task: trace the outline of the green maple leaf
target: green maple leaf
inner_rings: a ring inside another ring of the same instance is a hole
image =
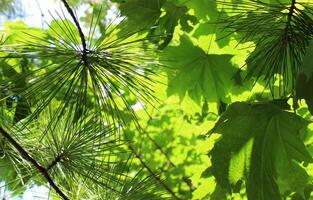
[[[160,17],[156,23],[156,26],[150,30],[149,35],[150,36],[154,36],[151,41],[159,44],[159,49],[162,49],[166,47],[172,39],[175,29],[176,28],[178,24],[180,24],[183,31],[189,32],[193,30],[193,26],[191,25],[195,25],[198,21],[196,17],[188,13],[189,9],[186,6],[182,5],[178,5],[172,2],[166,2],[163,7],[164,11],[165,9],[165,14],[161,17]],[[157,36],[160,35],[166,36],[164,38],[154,37]],[[155,40],[157,41],[152,41]]]
[[[304,162],[312,162],[312,158],[306,149],[299,136],[299,131],[307,125],[307,121],[295,114],[284,111],[271,104],[263,104],[233,103],[221,117],[211,132],[223,134],[221,138],[215,145],[210,153],[212,157],[212,171],[218,184],[228,189],[238,181],[246,178],[246,186],[248,199],[255,200],[281,199],[281,194],[287,191],[294,191],[302,194],[308,180],[308,176],[306,172],[299,163]]]
[[[190,24],[190,23],[194,25],[195,24],[198,22],[196,17],[195,17],[187,12],[189,11],[188,8],[186,6],[178,5],[175,4],[170,2],[168,2],[164,4],[164,8],[166,12],[166,14],[164,17],[165,21],[171,22],[167,25],[169,25],[169,27],[164,27],[167,29],[173,29],[173,26],[176,26],[178,23],[179,22],[183,31],[190,32],[193,28]]]
[[[169,78],[168,95],[178,94],[182,100],[187,93],[197,102],[201,101],[201,97],[205,97],[210,102],[216,102],[220,100],[224,102],[229,102],[229,93],[232,82],[232,77],[236,69],[231,63],[232,55],[227,54],[221,55],[211,54],[207,54],[204,50],[199,47],[194,45],[187,35],[183,35],[180,39],[180,46],[171,46],[167,47],[164,53],[166,62],[174,71],[170,70],[168,74]]]
[[[216,41],[220,48],[222,48],[228,45],[230,41],[230,37],[227,37],[228,33],[226,33],[217,26],[217,21],[222,17],[226,17],[227,13],[223,9],[222,11],[218,11],[216,1],[206,0],[194,0],[192,1],[187,1],[186,3],[188,7],[194,10],[195,14],[195,15],[199,20],[204,19],[199,24],[195,30],[193,34],[193,36],[198,38],[201,36],[206,36],[210,34],[215,34],[217,39],[216,40]]]
[[[211,19],[216,19],[218,16],[216,1],[208,0],[193,0],[191,1],[184,1],[188,7],[194,10],[195,14],[195,15],[199,20],[201,19],[205,19],[208,17]]]
[[[229,37],[228,33],[227,33],[219,27],[217,21],[218,23],[219,18],[226,17],[227,17],[227,13],[222,11],[220,12],[219,13],[215,7],[215,11],[212,7],[212,13],[214,13],[210,15],[210,19],[207,21],[202,22],[198,25],[193,34],[194,37],[198,38],[202,36],[206,36],[211,34],[215,34],[216,38],[216,40],[215,40],[219,47],[222,48],[228,45],[230,41],[230,37]]]
[[[119,7],[122,16],[126,16],[127,18],[128,19],[124,21],[125,26],[130,29],[134,31],[137,31],[143,29],[147,29],[151,27],[161,15],[161,9],[163,5],[165,2],[165,0],[131,0],[123,1],[119,0],[115,0],[112,2],[117,2],[119,3]]]

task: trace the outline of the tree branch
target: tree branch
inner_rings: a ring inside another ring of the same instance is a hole
[[[291,26],[292,18],[295,12],[296,6],[296,0],[292,0],[291,4],[289,8],[289,11],[287,17],[287,24],[285,29],[287,34],[289,34],[289,32],[291,28]]]
[[[57,156],[56,157],[51,163],[51,165],[50,163],[46,169],[49,171],[52,167],[53,168],[57,163],[58,165],[59,161],[60,163],[63,157],[63,154],[61,154]]]
[[[54,182],[47,170],[47,169],[40,165],[35,159],[30,156],[26,150],[24,150],[22,146],[18,144],[18,142],[13,139],[8,132],[7,132],[1,127],[0,126],[0,131],[3,137],[6,138],[9,143],[14,146],[17,151],[21,154],[21,156],[29,162],[43,175],[50,185],[56,192],[58,194],[65,200],[69,200],[69,199]]]
[[[293,15],[296,8],[296,0],[292,0],[291,5],[289,9],[288,18],[288,23],[290,24],[291,23],[291,19]]]
[[[164,156],[169,163],[172,167],[176,167],[176,165],[172,162],[167,154],[157,142],[152,138],[148,132],[145,132],[148,138],[154,145]]]
[[[130,143],[130,141],[126,138],[128,142],[128,146],[130,150],[134,153],[135,157],[139,160],[142,166],[152,175],[155,180],[161,184],[163,188],[167,190],[174,198],[175,199],[179,200],[180,198],[173,192],[169,186],[168,186],[156,175],[155,174],[152,170],[143,160],[139,154],[138,154]]]
[[[88,67],[88,59],[87,61],[88,55],[88,51],[85,37],[81,27],[78,21],[78,20],[75,15],[74,12],[69,5],[66,0],[61,0],[63,3],[68,12],[71,16],[74,21],[75,25],[77,29],[78,30],[82,45],[83,48],[82,53],[82,60],[86,67],[87,65]]]
[[[177,166],[172,162],[170,158],[167,154],[162,148],[150,135],[148,131],[149,126],[152,119],[152,114],[153,116],[154,108],[152,111],[145,127],[143,130],[143,132],[159,151],[163,154],[165,158],[169,163],[171,166],[177,168]],[[182,181],[183,180],[188,186],[191,193],[193,189],[193,186],[189,178],[190,177],[183,177]],[[140,145],[142,144],[141,142]],[[142,139],[141,141],[143,141]]]

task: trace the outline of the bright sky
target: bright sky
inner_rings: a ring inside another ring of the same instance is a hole
[[[43,20],[50,22],[51,20],[51,16],[50,16],[48,11],[52,12],[56,10],[60,10],[61,4],[54,0],[21,0],[24,6],[25,11],[26,13],[26,17],[24,21],[31,26],[36,26],[41,27],[43,23]],[[42,13],[45,16],[41,16]]]
[[[25,17],[21,18],[17,18],[13,20],[16,20],[21,19],[31,26],[42,27],[43,23],[43,19],[47,21],[47,22],[51,21],[51,17],[48,12],[48,10],[52,11],[56,10],[60,10],[61,4],[54,0],[19,0],[22,4],[23,10],[25,13]],[[4,20],[5,19],[1,18],[0,24],[0,28],[1,27]],[[41,10],[44,15],[42,18],[41,14]]]
[[[49,10],[52,14],[56,11],[62,14],[61,9],[62,8],[65,13],[66,13],[62,3],[58,0],[19,0],[22,4],[23,9],[26,15],[22,18],[17,18],[13,20],[22,20],[27,24],[30,26],[39,27],[46,27],[45,22],[49,23],[52,19],[51,15],[49,14]],[[83,13],[85,9],[82,5],[78,10],[76,10],[78,16],[82,16]],[[3,21],[1,17],[0,26],[1,28]]]

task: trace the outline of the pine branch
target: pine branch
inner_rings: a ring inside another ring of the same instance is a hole
[[[312,38],[313,32],[313,21],[311,17],[312,7],[310,3],[300,3],[295,0],[290,0],[290,3],[267,3],[260,1],[252,0],[248,0],[244,3],[218,1],[219,4],[225,6],[225,9],[235,15],[224,17],[217,22],[224,25],[224,29],[237,34],[239,43],[250,42],[254,42],[255,48],[253,52],[246,58],[247,74],[245,79],[248,80],[255,76],[255,83],[259,80],[264,80],[272,93],[273,96],[285,97],[294,91],[295,84],[295,79],[301,67],[302,60],[305,53],[308,42]],[[275,90],[275,84],[278,84],[278,90]]]
[[[23,157],[29,162],[43,175],[50,185],[56,192],[58,194],[65,200],[69,200],[69,199],[54,182],[50,175],[49,174],[47,169],[42,166],[32,157],[29,154],[20,144],[11,137],[9,133],[5,131],[2,127],[0,127],[0,131],[3,137],[6,138],[9,143],[12,144],[21,155]]]
[[[54,167],[54,166],[60,162],[61,162],[62,158],[63,158],[63,154],[60,154],[57,156],[56,157],[46,169],[49,170]]]
[[[288,19],[288,23],[290,26],[291,22],[291,19],[294,13],[296,6],[296,0],[292,0],[292,2],[289,10]]]
[[[78,30],[82,45],[83,48],[82,53],[82,60],[85,66],[88,66],[88,59],[87,61],[88,55],[88,51],[85,37],[81,27],[74,13],[74,12],[69,5],[66,0],[61,0],[74,21],[75,25]]]

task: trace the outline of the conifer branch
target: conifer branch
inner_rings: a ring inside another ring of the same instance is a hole
[[[288,31],[291,26],[292,17],[293,17],[296,7],[296,0],[292,0],[291,7],[290,5],[289,12],[287,18],[287,24],[286,28]]]
[[[61,162],[62,158],[63,158],[63,154],[60,154],[57,156],[56,157],[46,169],[49,170],[54,167],[54,166],[60,162]]]
[[[9,143],[14,146],[16,150],[20,153],[22,157],[32,164],[44,177],[48,182],[50,185],[56,192],[58,194],[65,200],[69,200],[69,199],[55,183],[49,174],[47,169],[42,166],[31,156],[29,154],[20,144],[11,137],[9,133],[5,131],[2,127],[0,127],[0,131],[3,137],[6,138]]]
[[[85,37],[81,27],[78,21],[78,20],[75,15],[74,12],[69,5],[66,0],[61,0],[63,3],[68,12],[71,16],[74,21],[75,25],[77,29],[78,30],[82,45],[83,48],[82,53],[82,60],[85,66],[88,66],[88,61],[87,59],[88,55],[88,51]]]

